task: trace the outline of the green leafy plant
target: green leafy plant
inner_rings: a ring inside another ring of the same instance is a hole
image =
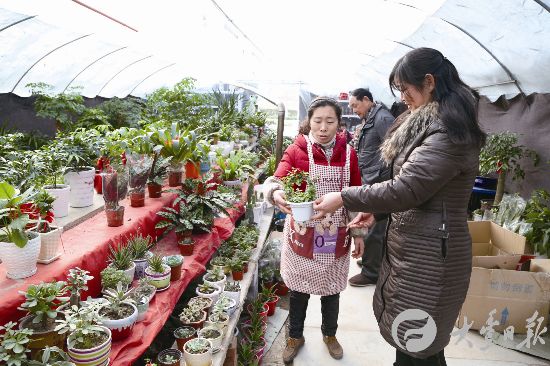
[[[42,282],[37,285],[31,284],[26,291],[19,291],[19,293],[25,296],[25,300],[18,309],[25,311],[32,317],[32,322],[31,326],[33,330],[49,330],[53,328],[55,319],[58,317],[58,307],[66,303],[69,299],[63,296],[66,292],[66,283],[62,281],[55,281],[47,283]]]
[[[34,230],[40,233],[47,233],[52,230],[50,225],[53,221],[54,217],[53,210],[53,203],[56,199],[45,190],[39,190],[35,196],[33,200],[33,205],[29,208],[33,213],[34,218],[38,219],[38,222]]]
[[[26,363],[30,366],[75,366],[75,364],[70,361],[68,354],[58,347],[54,346],[53,347],[47,346],[41,351],[41,354],[38,360],[31,360]]]
[[[157,145],[160,146],[160,154],[165,158],[170,158],[171,164],[174,167],[186,162],[191,161],[201,139],[200,132],[197,130],[185,129],[181,127],[177,123],[173,123],[171,129],[165,128],[153,131],[149,134],[149,138]]]
[[[189,338],[195,335],[196,333],[196,329],[192,327],[188,326],[183,326],[179,328],[177,328],[174,332],[174,336],[181,339]]]
[[[127,245],[123,245],[119,243],[116,247],[114,246],[110,246],[110,252],[109,257],[110,265],[117,269],[122,270],[126,270],[130,268],[133,263],[133,258],[134,260],[132,248]]]
[[[190,307],[197,307],[201,309],[209,308],[212,304],[212,300],[213,299],[204,297],[197,296],[192,298],[191,298],[188,303],[189,308]]]
[[[186,306],[182,311],[179,316],[180,321],[185,324],[195,323],[196,322],[201,321],[205,316],[205,314],[204,309],[198,306]]]
[[[155,228],[159,229],[163,229],[166,231],[175,230],[176,233],[181,233],[197,229],[202,231],[209,232],[213,224],[213,216],[208,216],[203,207],[196,206],[192,207],[188,204],[180,203],[178,204],[174,204],[176,208],[170,207],[163,207],[161,211],[157,212],[157,215],[165,218],[156,224]]]
[[[25,229],[30,222],[29,215],[21,213],[21,205],[31,202],[36,192],[31,188],[22,193],[17,188],[4,181],[0,183],[0,241],[12,243],[21,248],[25,247],[28,241],[28,235],[33,235],[25,233]],[[35,236],[38,234],[32,234]]]
[[[262,301],[266,302],[270,301],[276,296],[275,292],[276,284],[271,286],[269,286],[265,284],[263,284],[261,289],[261,293],[259,295]]]
[[[81,307],[73,306],[65,311],[65,318],[56,320],[58,324],[55,329],[59,334],[63,334],[69,331],[68,342],[70,348],[89,349],[99,345],[107,340],[108,336],[100,325],[102,320],[99,311],[104,305],[98,302],[93,302]]]
[[[215,339],[221,336],[221,331],[215,328],[211,327],[205,327],[199,331],[199,333],[202,338],[209,339]]]
[[[524,179],[525,173],[520,164],[520,160],[524,158],[530,158],[536,167],[539,160],[538,154],[534,151],[518,144],[518,135],[508,131],[493,134],[489,134],[486,144],[480,151],[479,164],[479,171],[481,175],[485,175],[495,172],[499,174],[498,178],[497,189],[494,204],[499,204],[504,193],[504,186],[506,177],[509,171],[512,175],[512,179]]]
[[[240,272],[242,271],[244,266],[243,259],[240,257],[234,257],[230,260],[229,264],[232,271],[236,272]]]
[[[106,115],[108,123],[115,128],[126,127],[138,127],[141,116],[144,108],[144,104],[140,99],[129,96],[129,97],[122,99],[114,97],[104,102],[98,106]]]
[[[110,288],[105,290],[104,295],[105,299],[109,302],[101,308],[99,312],[100,315],[114,320],[119,319],[123,319],[133,314],[135,310],[132,305],[136,304],[135,303],[131,296],[131,293],[127,292],[120,281],[117,285],[116,289]]]
[[[288,202],[297,203],[310,202],[315,200],[316,191],[313,179],[312,179],[309,174],[310,173],[294,168],[282,179],[284,193]]]
[[[260,364],[256,356],[256,351],[249,342],[240,342],[238,349],[238,366],[256,366]]]
[[[163,158],[157,153],[154,154],[153,162],[148,178],[148,183],[153,184],[160,185],[162,186],[167,175],[168,169],[170,163],[171,157]]]
[[[225,276],[222,269],[218,267],[213,268],[215,269],[208,270],[206,276],[205,274],[205,279],[212,282],[217,282],[222,280],[226,277]]]
[[[204,282],[198,286],[198,291],[203,294],[211,294],[217,291],[217,288],[210,284]]]
[[[33,335],[33,331],[29,329],[16,329],[16,323],[12,322],[9,322],[3,326],[0,326],[0,331],[4,331],[0,339],[0,361],[4,361],[7,366],[23,366],[27,364],[27,353],[31,351],[27,348],[30,340],[29,336]]]
[[[127,245],[134,259],[145,259],[150,248],[151,248],[153,240],[150,235],[145,236],[140,233],[130,235],[127,241]]]
[[[101,276],[101,283],[103,288],[106,289],[112,288],[116,288],[118,283],[122,283],[123,286],[127,287],[131,283],[131,279],[129,279],[126,275],[123,270],[120,270],[110,266],[109,266],[100,272]]]
[[[156,254],[149,258],[148,261],[149,267],[153,272],[158,273],[164,273],[166,272],[166,268],[163,262],[162,257]]]
[[[220,179],[227,181],[231,181],[243,179],[247,179],[248,177],[252,176],[255,170],[252,166],[246,165],[244,160],[246,160],[245,153],[241,150],[235,151],[231,151],[228,156],[225,156],[218,150],[216,158],[216,162],[217,166],[214,170],[220,173]]]
[[[526,233],[526,238],[533,248],[535,252],[541,253],[550,256],[550,193],[544,189],[534,190],[523,213],[524,220],[532,225],[530,230]]]
[[[87,291],[88,289],[87,283],[95,277],[89,275],[90,272],[77,267],[69,269],[69,272],[67,276],[67,285],[66,289],[70,292],[71,296],[71,305],[79,306],[80,294],[83,291]]]
[[[225,284],[224,291],[231,292],[237,292],[241,290],[241,287],[239,282],[235,281],[231,282],[228,282]]]

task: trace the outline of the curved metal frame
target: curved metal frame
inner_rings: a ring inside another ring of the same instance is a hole
[[[21,19],[13,23],[8,25],[1,29],[0,28],[0,32],[5,30],[6,29],[23,22],[27,20],[28,20],[32,19],[36,17],[36,15],[32,16],[29,16],[26,18]]]
[[[534,0],[534,1],[547,11],[550,12],[550,7],[544,3],[540,0]]]
[[[146,80],[155,74],[159,72],[176,64],[177,63],[172,63],[172,64],[165,66],[155,71],[147,76],[134,86],[128,94],[129,95],[131,95],[136,88],[140,85]]]
[[[127,65],[111,77],[98,92],[96,95],[100,95],[100,94],[105,87],[117,76],[129,67],[137,63],[149,58],[153,56],[154,55],[150,55],[148,56],[147,56],[138,60],[134,61]]]
[[[65,87],[62,92],[63,94],[67,89],[76,79],[79,76],[86,70],[94,64],[104,58],[114,53],[124,49],[128,47],[126,46],[124,46],[108,53],[98,58],[88,65],[78,73],[75,76]]]
[[[92,34],[88,34],[79,37],[63,44],[57,47],[45,54],[45,55],[41,57],[27,69],[24,73],[19,79],[14,86],[11,91],[12,94],[16,88],[24,77],[27,75],[30,70],[42,60],[49,55],[59,49],[67,45],[77,41],[86,37],[90,36]]]

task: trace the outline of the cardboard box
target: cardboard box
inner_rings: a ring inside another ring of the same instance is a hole
[[[550,259],[532,259],[530,262],[530,271],[533,272],[541,272],[550,273]]]
[[[547,325],[550,302],[550,274],[515,270],[526,257],[521,255],[525,250],[525,237],[514,233],[488,221],[468,222],[473,244],[472,272],[468,292],[457,322],[457,327],[464,327],[464,316],[468,323],[474,322],[470,329],[478,330],[487,325],[491,311],[495,310],[493,320],[498,321],[499,325],[492,328],[500,333],[509,326],[514,326],[514,332],[524,334],[527,330],[527,320],[537,311],[539,317],[543,317],[543,324]]]

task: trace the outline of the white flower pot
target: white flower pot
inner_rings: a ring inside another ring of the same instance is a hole
[[[226,331],[230,318],[229,314],[226,315],[228,315],[226,320],[221,322],[213,321],[209,320],[210,318],[204,322],[204,325],[203,329],[209,327],[213,327],[221,331],[222,333],[222,339]],[[220,342],[221,344],[221,339]],[[216,348],[218,347],[213,347]]]
[[[124,339],[128,337],[131,333],[132,329],[138,318],[138,310],[136,306],[132,304],[130,304],[135,311],[129,316],[125,318],[121,319],[115,319],[115,320],[104,317],[102,317],[102,325],[110,329],[112,333],[112,337],[114,341]],[[109,307],[109,304],[104,305]]]
[[[109,363],[109,358],[111,350],[112,338],[111,332],[107,327],[102,327],[103,331],[108,335],[108,339],[102,344],[94,348],[90,349],[77,349],[68,347],[69,340],[67,340],[68,354],[71,362],[75,363],[78,366],[107,366]],[[69,338],[72,337],[69,334]]]
[[[142,321],[145,317],[149,307],[149,303],[150,301],[148,298],[147,301],[144,303],[137,303],[136,306],[138,313],[137,322]]]
[[[31,235],[36,235],[34,238],[30,239],[22,249],[13,243],[0,242],[0,258],[6,268],[6,277],[13,279],[20,279],[29,277],[35,274],[37,270],[37,266],[36,264],[40,250],[40,236],[35,233]]]
[[[221,292],[221,288],[215,285],[213,286],[217,289],[212,293],[210,294],[206,294],[202,293],[199,291],[199,287],[196,288],[196,294],[201,297],[206,297],[212,299],[212,303],[215,303],[218,299],[219,295]]]
[[[234,300],[235,300],[236,304],[240,304],[240,299],[241,291],[235,292],[225,291],[224,289],[223,294],[224,295]]]
[[[299,203],[295,203],[289,202],[289,205],[292,211],[292,215],[295,221],[300,222],[308,222],[313,214],[313,201],[309,202]]]
[[[67,173],[64,177],[66,182],[68,182],[70,187],[70,206],[76,208],[87,207],[93,205],[95,169],[90,166],[87,170],[75,172],[72,171]]]
[[[213,351],[214,350],[218,349],[221,345],[223,337],[223,331],[216,327],[205,327],[198,331],[198,337],[201,338],[206,338],[202,335],[204,334],[206,330],[211,329],[217,330],[221,333],[220,334],[217,338],[207,338],[211,343]]]
[[[124,272],[126,276],[129,280],[131,282],[133,281],[136,268],[136,266],[135,262],[132,262],[129,268],[125,270],[124,271]]]
[[[52,195],[55,199],[53,203],[53,207],[54,217],[59,218],[64,217],[68,215],[70,195],[70,186],[63,184],[57,186],[57,188],[53,188],[53,186],[49,185],[43,187],[45,191]]]
[[[210,340],[205,340],[210,343],[210,347],[205,353],[199,354],[192,354],[187,351],[185,345],[183,346],[184,352],[184,358],[186,366],[210,366],[212,362],[212,346]],[[190,340],[185,343],[186,344],[199,338],[195,338]]]
[[[40,237],[41,242],[40,253],[39,251],[38,261],[44,263],[48,263],[60,255],[58,253],[58,248],[61,241],[61,237],[63,229],[62,227],[56,227],[52,226],[51,229],[54,229],[47,233],[38,233]]]
[[[212,281],[207,279],[208,275],[208,273],[203,276],[203,281],[208,284],[213,285],[221,289],[223,289],[227,280],[227,277],[224,273],[223,277],[224,276],[222,280],[216,281]]]

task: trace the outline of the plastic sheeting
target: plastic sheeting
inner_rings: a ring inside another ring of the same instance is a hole
[[[236,2],[225,0],[194,2],[166,1],[152,6],[149,2],[90,0],[82,1],[136,28],[135,32],[71,1],[35,0],[0,0],[0,92],[13,92],[22,96],[29,95],[26,83],[43,81],[55,86],[55,92],[63,91],[68,86],[81,87],[84,96],[122,97],[129,94],[143,96],[161,86],[169,86],[187,76],[195,77],[203,84],[221,81],[253,85],[271,99],[277,100],[277,96],[271,95],[269,85],[275,81],[297,83],[316,94],[334,94],[361,86],[370,86],[376,98],[390,105],[394,99],[388,88],[387,78],[394,63],[411,48],[427,46],[439,49],[455,64],[465,81],[493,100],[499,96],[550,92],[550,75],[543,71],[550,69],[550,0],[511,0],[504,3],[494,0],[479,1],[465,0],[339,1],[261,1],[243,0]]]

